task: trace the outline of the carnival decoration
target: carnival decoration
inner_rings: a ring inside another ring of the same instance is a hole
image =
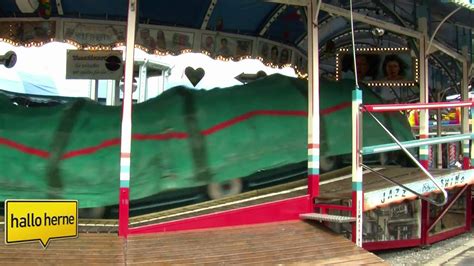
[[[51,17],[52,9],[51,5],[50,0],[39,0],[38,12],[39,16],[45,19],[49,19]]]
[[[356,48],[356,59],[359,81],[369,86],[386,87],[390,86],[395,87],[402,87],[415,86],[419,79],[419,72],[418,59],[412,57],[408,48],[371,48]],[[335,76],[337,81],[344,78],[354,78],[353,65],[352,56],[348,53],[350,49],[344,48],[339,50],[336,56],[336,71]]]
[[[201,81],[205,74],[205,72],[203,68],[199,68],[195,69],[191,67],[187,66],[185,70],[185,74],[186,76],[194,87]]]

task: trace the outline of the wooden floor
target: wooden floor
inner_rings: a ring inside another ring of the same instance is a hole
[[[48,248],[44,251],[39,242],[11,245],[0,244],[0,261],[2,265],[9,265],[13,264],[22,265],[28,264],[57,265],[81,264],[85,265],[98,264],[115,264],[119,265],[132,264],[164,265],[171,264],[256,264],[263,265],[286,264],[372,264],[385,264],[380,258],[356,246],[348,240],[329,231],[320,225],[298,221],[216,229],[131,236],[125,241],[114,234],[80,234],[78,239],[56,240],[51,241]]]
[[[5,245],[4,234],[2,234],[0,249],[0,264],[4,265],[77,265],[82,264],[83,266],[97,264],[125,265],[125,258],[123,250],[123,246],[124,241],[115,234],[79,234],[78,239],[51,240],[46,250],[42,246],[39,242],[34,242],[17,244]]]

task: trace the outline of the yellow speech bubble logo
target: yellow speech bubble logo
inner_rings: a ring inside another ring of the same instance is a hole
[[[78,204],[76,200],[7,200],[5,203],[5,243],[8,244],[34,241],[39,240],[45,249],[51,239],[66,238],[70,238],[77,237],[78,229],[77,215],[78,211]]]

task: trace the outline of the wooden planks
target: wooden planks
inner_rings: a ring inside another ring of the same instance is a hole
[[[262,264],[323,263],[330,261],[334,263],[366,264],[373,263],[383,264],[382,260],[371,253],[357,247],[350,241],[329,231],[321,225],[314,223],[307,223],[299,221],[293,221],[260,225],[244,226],[207,230],[132,236],[128,239],[126,256],[128,264],[140,263],[164,265],[169,264]]]
[[[76,264],[89,265],[98,264],[121,265],[125,265],[123,246],[124,240],[119,238],[116,234],[79,234],[78,239],[52,240],[49,244],[48,248],[44,250],[39,242],[35,242],[11,245],[4,245],[4,236],[2,233],[0,248],[0,261],[2,265],[7,265],[14,264],[21,265],[30,264],[53,265],[65,265]]]
[[[296,221],[235,227],[155,234],[138,235],[130,236],[127,240],[119,238],[116,234],[80,234],[77,239],[53,240],[45,251],[38,242],[5,246],[3,236],[0,246],[0,260],[3,265],[17,264],[21,265],[30,264],[61,265],[78,264],[86,265],[103,264],[114,265],[137,264],[159,265],[192,264],[208,265],[221,264],[237,264],[241,265],[250,264],[268,265],[281,264],[363,264],[376,264],[385,265],[382,259],[356,246],[350,241],[330,231],[322,225]]]

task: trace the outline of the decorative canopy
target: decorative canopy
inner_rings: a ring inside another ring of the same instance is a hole
[[[172,1],[138,0],[139,26],[137,36],[137,45],[149,53],[162,54],[168,53],[176,54],[186,51],[202,52],[212,56],[227,59],[235,59],[251,57],[259,58],[271,65],[280,65],[291,64],[304,73],[307,62],[306,58],[307,34],[305,0],[212,0]],[[127,0],[80,0],[1,0],[0,5],[0,37],[4,41],[25,45],[35,45],[54,40],[70,42],[81,48],[89,46],[101,49],[124,43],[125,34],[125,24],[127,17]],[[377,23],[395,25],[409,32],[418,32],[418,18],[426,16],[428,23],[428,35],[432,36],[436,30],[435,42],[458,54],[462,54],[462,47],[468,45],[468,56],[472,58],[472,40],[474,24],[474,11],[468,1],[427,0],[354,0],[354,12],[364,17],[369,21],[376,21],[375,25],[359,22],[355,23],[355,35],[356,45],[360,48],[408,48],[417,56],[418,44],[411,36],[378,28]],[[323,0],[318,19],[320,36],[319,40],[321,49],[321,67],[324,75],[334,76],[334,53],[350,46],[350,25],[347,19],[349,0]],[[444,52],[434,52],[431,58],[433,67],[448,79],[442,87],[455,86],[461,70],[460,63]],[[441,21],[454,11],[454,13],[437,29]],[[459,3],[463,4],[458,11]]]

